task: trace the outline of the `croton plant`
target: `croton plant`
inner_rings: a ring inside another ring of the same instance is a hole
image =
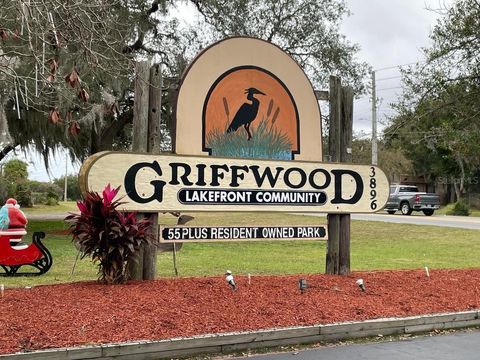
[[[108,183],[101,195],[96,192],[88,192],[82,201],[77,202],[79,214],[70,213],[65,219],[70,225],[69,229],[72,236],[72,240],[80,250],[82,259],[86,257],[91,257],[93,261],[98,263],[98,272],[100,281],[111,284],[122,283],[128,279],[127,268],[127,263],[142,245],[152,243],[147,231],[150,223],[147,219],[138,219],[135,212],[122,212],[116,209],[122,204],[119,200],[114,200],[120,188],[112,188]]]

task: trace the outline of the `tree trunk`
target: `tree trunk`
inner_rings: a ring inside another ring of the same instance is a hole
[[[0,144],[1,146],[5,146],[12,143],[12,140],[9,132],[8,125],[7,117],[5,111],[6,98],[5,96],[0,94]]]
[[[459,201],[461,198],[461,192],[460,185],[456,182],[454,182],[453,185],[456,197],[456,201]]]

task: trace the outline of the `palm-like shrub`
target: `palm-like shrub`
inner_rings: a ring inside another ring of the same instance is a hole
[[[465,199],[459,199],[454,205],[452,209],[447,212],[447,215],[464,216],[468,216],[471,214],[470,207],[468,203]]]
[[[83,201],[77,201],[80,214],[70,214],[64,219],[71,224],[69,229],[72,236],[72,240],[82,253],[82,258],[91,257],[94,262],[98,262],[98,272],[100,281],[111,284],[126,282],[128,276],[126,263],[143,244],[150,243],[150,239],[147,232],[150,222],[144,219],[137,219],[135,212],[121,212],[116,209],[122,202],[114,199],[120,188],[112,189],[109,184],[104,189],[102,195],[95,192],[88,192]]]

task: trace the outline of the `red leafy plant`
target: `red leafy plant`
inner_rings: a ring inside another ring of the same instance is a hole
[[[82,201],[76,202],[81,213],[77,214],[71,213],[65,219],[70,225],[69,230],[72,235],[72,240],[82,253],[81,258],[91,257],[94,262],[98,263],[98,268],[99,281],[110,284],[124,283],[128,278],[127,263],[142,245],[152,243],[147,231],[150,223],[147,219],[138,219],[135,212],[121,212],[117,209],[122,203],[118,200],[113,201],[120,188],[112,189],[109,183],[103,191],[102,195],[96,192],[88,192]]]

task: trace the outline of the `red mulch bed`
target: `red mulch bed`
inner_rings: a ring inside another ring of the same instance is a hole
[[[6,289],[4,297],[0,299],[0,354],[38,349],[149,339],[154,340],[202,334],[264,329],[282,327],[321,324],[388,317],[403,317],[413,315],[461,311],[480,308],[480,269],[463,270],[433,270],[428,279],[423,271],[384,271],[353,274],[347,277],[322,275],[268,276],[252,276],[250,286],[246,277],[236,277],[239,288],[236,292],[230,290],[223,277],[164,279],[113,286],[100,285],[94,282],[85,282],[36,287],[31,289]],[[298,280],[303,276],[311,287],[302,295],[298,289]],[[363,294],[354,282],[360,277],[365,280],[367,291]]]

